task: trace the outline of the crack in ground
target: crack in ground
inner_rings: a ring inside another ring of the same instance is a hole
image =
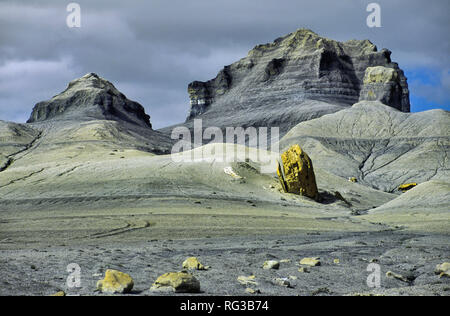
[[[44,168],[43,168],[39,170],[31,173],[26,176],[12,180],[8,183],[4,185],[0,186],[0,188],[3,188],[10,185],[15,183],[16,182],[28,179],[29,178],[36,174],[43,172],[46,169]]]
[[[33,140],[22,149],[14,153],[7,156],[6,158],[8,159],[6,163],[1,167],[0,168],[0,172],[2,172],[8,169],[16,160],[14,157],[22,153],[27,151],[32,148],[35,144],[42,136],[42,131],[38,133],[38,134]]]

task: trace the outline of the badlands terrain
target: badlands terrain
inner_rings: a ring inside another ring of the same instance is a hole
[[[379,51],[371,42],[353,40],[342,43],[323,38],[308,30],[301,29],[267,44],[255,47],[245,58],[221,70],[217,77],[207,82],[192,82],[188,88],[191,103],[186,122],[178,124],[192,130],[195,119],[202,119],[203,127],[279,127],[280,137],[268,151],[240,144],[205,141],[179,154],[171,155],[171,149],[178,139],[171,139],[172,127],[154,130],[142,106],[130,100],[105,79],[92,72],[71,82],[66,90],[49,100],[36,104],[27,123],[0,122],[0,295],[50,295],[62,290],[71,295],[100,295],[95,286],[109,268],[129,273],[135,281],[131,295],[162,295],[149,289],[162,273],[180,271],[185,258],[195,256],[210,269],[190,272],[201,282],[201,295],[251,295],[247,288],[265,295],[449,295],[450,278],[435,273],[436,265],[450,261],[450,173],[449,169],[450,135],[450,113],[441,109],[409,114],[409,93],[405,76],[386,49]],[[295,144],[299,144],[312,159],[320,200],[283,192],[276,171],[279,154]],[[70,263],[77,263],[81,269],[81,287],[70,288],[66,283]],[[373,262],[381,268],[380,288],[370,288],[366,281],[371,272],[366,269]],[[320,266],[302,268],[298,261],[307,257],[320,258]],[[240,154],[245,158],[229,162],[220,160],[220,151]],[[266,260],[280,261],[279,269],[262,269]],[[271,163],[263,165],[256,157],[262,154],[272,157]],[[399,185],[418,183],[406,192],[398,190]],[[237,281],[240,276],[255,276],[246,284]]]

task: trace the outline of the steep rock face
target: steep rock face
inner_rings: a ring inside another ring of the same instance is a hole
[[[68,89],[49,100],[36,104],[28,121],[30,123],[44,121],[54,119],[86,120],[99,119],[116,120],[123,121],[145,127],[151,128],[150,118],[145,112],[144,108],[138,103],[127,99],[126,96],[117,90],[112,83],[104,79],[93,73],[90,73],[69,83]]]
[[[188,86],[191,108],[187,119],[200,118],[215,124],[220,123],[224,126],[230,123],[248,125],[279,125],[283,131],[302,121],[340,110],[345,106],[349,106],[359,101],[367,67],[380,66],[390,68],[396,73],[401,99],[401,110],[409,112],[409,97],[406,79],[396,63],[391,62],[389,50],[384,49],[380,51],[368,40],[351,40],[343,43],[321,37],[309,30],[300,29],[269,44],[259,45],[249,52],[248,56],[220,71],[217,77],[207,82],[195,81]],[[242,117],[240,121],[230,120],[226,118],[237,111],[236,117]],[[311,108],[317,107],[318,111],[314,114]],[[399,108],[397,102],[389,105]],[[303,109],[310,113],[304,117]],[[221,122],[214,118],[221,117]],[[269,122],[267,116],[271,117]]]

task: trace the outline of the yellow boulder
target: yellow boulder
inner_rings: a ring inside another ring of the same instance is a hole
[[[274,260],[267,260],[269,261],[265,261],[263,265],[263,269],[267,269],[265,270],[272,269],[279,269],[280,263],[278,261]]]
[[[278,164],[277,172],[281,185],[286,193],[292,193],[306,196],[319,201],[319,195],[315,178],[312,162],[308,155],[303,151],[299,145],[294,145],[281,155],[281,163]]]
[[[435,273],[440,275],[440,277],[450,277],[450,264],[449,262],[445,262],[441,264],[436,265]]]
[[[189,257],[184,261],[182,265],[183,269],[194,270],[208,270],[209,268],[209,266],[205,266],[199,262],[199,260],[195,257]]]
[[[250,275],[252,276],[239,276],[237,279],[238,282],[243,285],[258,285],[258,282],[256,282],[256,276],[254,275]]]
[[[405,192],[415,187],[416,185],[417,187],[417,183],[406,183],[408,184],[403,184],[398,187],[398,190],[401,191]]]
[[[103,293],[112,293],[110,294],[119,293],[129,293],[132,289],[134,285],[134,282],[130,275],[119,271],[115,270],[108,269],[105,273],[105,279],[97,281],[97,289]]]
[[[303,259],[299,261],[300,265],[312,266],[320,266],[321,264],[319,258],[303,258]]]
[[[153,284],[151,288],[152,291],[173,291],[177,293],[196,293],[200,292],[200,282],[191,274],[185,271],[175,272],[166,273],[157,278],[157,279]]]

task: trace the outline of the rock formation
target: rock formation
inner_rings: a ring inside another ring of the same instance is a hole
[[[66,119],[83,121],[96,119],[119,120],[124,121],[144,127],[151,128],[150,118],[145,112],[144,108],[136,102],[128,100],[125,96],[115,88],[113,84],[94,73],[90,73],[69,83],[67,89],[50,100],[36,104],[28,121],[30,123],[54,119]]]
[[[189,84],[188,89],[191,105],[187,121],[189,127],[193,118],[202,118],[205,126],[280,126],[282,134],[300,122],[338,111],[355,103],[369,95],[369,88],[373,89],[374,99],[379,99],[389,105],[409,113],[409,94],[405,76],[396,63],[391,62],[391,52],[385,48],[380,51],[369,40],[352,40],[345,42],[339,42],[321,37],[310,30],[300,29],[276,40],[272,43],[257,46],[249,52],[248,56],[222,69],[215,79],[205,82],[196,81]],[[365,86],[366,68],[377,66],[388,68],[385,72],[393,74],[392,80],[374,83],[369,80],[367,83],[377,86]]]
[[[97,290],[103,293],[112,293],[110,294],[119,293],[129,293],[132,289],[134,285],[134,282],[130,275],[116,270],[107,269],[105,273],[105,279],[97,281]]]
[[[285,192],[303,195],[317,200],[319,199],[319,195],[316,183],[313,166],[311,160],[307,154],[301,149],[299,145],[294,145],[281,155],[281,162],[278,166],[277,173],[281,184]]]
[[[447,179],[450,177],[448,155],[450,151],[450,112],[441,110],[434,110],[417,113],[403,113],[378,101],[361,101],[348,109],[306,122],[300,123],[283,137],[280,143],[280,149],[284,150],[295,144],[299,144],[310,156],[314,162],[314,166],[332,173],[343,178],[355,177],[357,182],[386,192],[396,192],[400,185],[410,183],[421,183],[431,180]]]
[[[151,288],[152,291],[172,291],[176,293],[196,293],[200,292],[200,282],[191,274],[184,271],[179,272],[172,272],[166,273],[157,278],[157,279],[153,284]]]
[[[385,104],[393,107],[404,112],[409,112],[410,109],[409,104],[409,93],[403,81],[405,80],[403,74],[397,69],[380,66],[368,67],[366,70],[363,82],[363,87],[360,94],[360,101],[379,101]]]

